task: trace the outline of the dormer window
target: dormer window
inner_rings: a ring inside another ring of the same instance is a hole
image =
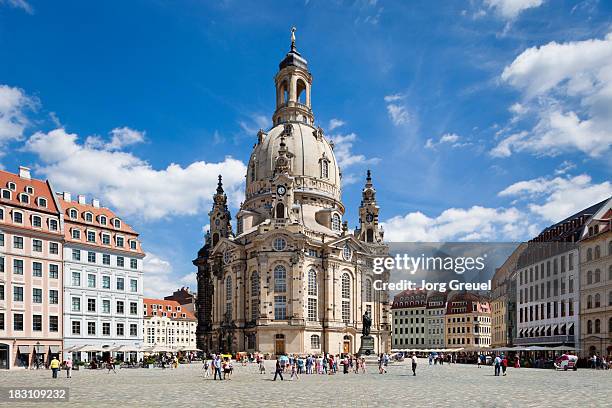
[[[109,234],[102,234],[102,244],[106,245],[110,245],[110,238],[111,238]]]
[[[95,243],[96,239],[96,233],[93,231],[87,231],[87,241],[90,242]]]
[[[13,182],[8,182],[7,184],[7,188],[12,191],[16,191],[16,184]]]
[[[119,219],[115,219],[114,222],[114,226],[116,229],[120,229],[121,227],[121,221]]]
[[[41,228],[42,226],[42,220],[40,216],[34,215],[32,217],[32,226],[36,228]]]
[[[37,199],[37,203],[39,207],[47,208],[47,200],[44,198],[40,197]]]
[[[124,245],[124,238],[119,236],[118,236],[114,239],[116,239],[116,246],[119,247],[123,247]]]
[[[130,243],[130,247],[132,250],[136,250],[137,248],[137,242],[135,240],[131,240]]]
[[[26,185],[25,190],[26,193],[31,195],[34,194],[34,188],[31,186],[27,186]]]
[[[84,217],[86,222],[91,222],[89,223],[93,222],[93,214],[89,212],[86,212],[84,215]]]
[[[101,225],[107,225],[107,217],[103,215],[102,215],[99,217],[99,221]]]
[[[30,203],[30,197],[25,193],[21,193],[19,196],[19,200],[21,203],[28,204]]]
[[[76,240],[80,240],[81,237],[80,230],[76,229],[72,229],[72,238]]]
[[[78,217],[78,213],[76,209],[70,209],[69,212],[69,217],[74,220],[76,220]]]
[[[22,222],[23,224],[23,214],[20,212],[13,211],[12,215],[13,219],[13,222],[21,224]]]

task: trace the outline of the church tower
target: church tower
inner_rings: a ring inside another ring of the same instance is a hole
[[[359,240],[369,243],[382,243],[383,239],[384,233],[379,225],[379,208],[376,201],[376,192],[372,183],[371,172],[369,169],[367,173],[365,186],[362,191],[362,200],[359,209],[359,226],[354,233]]]
[[[210,232],[194,263],[198,268],[198,348],[213,353],[259,352],[277,356],[288,353],[315,354],[343,352],[353,354],[362,349],[362,332],[367,329],[373,342],[367,352],[390,351],[390,329],[388,317],[388,294],[374,289],[374,280],[388,281],[388,275],[377,276],[372,269],[374,257],[384,257],[388,253],[378,221],[379,212],[369,172],[360,209],[360,227],[355,235],[348,232],[341,192],[340,168],[331,142],[320,127],[315,125],[311,102],[312,77],[306,59],[296,50],[294,27],[291,31],[291,47],[280,63],[274,79],[276,107],[272,117],[272,128],[259,130],[247,167],[244,201],[236,215],[236,234],[232,231],[226,197],[220,178],[210,216]],[[369,324],[363,325],[365,315],[369,316]]]
[[[232,230],[230,222],[231,220],[231,216],[227,204],[227,197],[223,190],[222,177],[220,174],[218,177],[218,184],[215,195],[213,197],[213,207],[210,213],[209,211],[210,223],[211,244],[213,248],[218,243],[221,238],[229,238],[232,234]]]
[[[275,77],[276,95],[276,109],[273,115],[273,124],[276,125],[290,121],[296,121],[312,125],[314,124],[314,117],[311,105],[311,94],[312,76],[308,69],[307,61],[301,55],[297,50],[295,44],[295,27],[292,28],[291,43],[291,47],[285,58],[279,63],[279,71]]]

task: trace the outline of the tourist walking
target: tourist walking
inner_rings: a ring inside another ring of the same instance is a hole
[[[481,364],[485,363],[484,362],[484,355],[482,354],[481,353],[478,357],[477,363],[477,367],[480,368],[481,368]]]
[[[210,375],[210,364],[207,358],[204,358],[203,369],[205,370],[204,377],[204,378],[208,378]]]
[[[280,376],[281,381],[283,381],[284,380],[282,375],[283,367],[281,364],[279,359],[277,359],[276,362],[275,369],[275,373],[273,381],[276,381],[277,376]]]
[[[365,374],[366,372],[366,362],[365,357],[362,357],[361,359],[361,363],[362,373]]]
[[[221,363],[220,357],[219,356],[215,356],[213,362],[214,376],[213,380],[216,380],[218,375],[219,380],[222,380]]]
[[[73,365],[71,358],[68,358],[65,363],[67,378],[71,378],[71,373]]]
[[[413,353],[411,358],[412,364],[412,368],[413,376],[416,376],[417,360],[416,354],[414,353]]]
[[[109,357],[107,360],[106,367],[107,365],[107,373],[108,375],[111,371],[112,370],[116,375],[115,365],[112,359],[112,357]]]
[[[262,358],[260,358],[259,363],[259,374],[265,374],[266,372],[264,361],[264,359]]]
[[[293,380],[294,378],[297,380],[299,380],[298,369],[298,365],[295,359],[294,360],[293,364],[291,367],[291,375],[290,379]]]
[[[52,378],[58,378],[58,372],[60,368],[60,364],[59,360],[55,357],[54,356],[50,363],[50,367],[52,371]]]
[[[378,360],[379,366],[379,374],[387,373],[386,372],[386,371],[384,363],[384,355],[382,352],[379,357],[379,362]]]
[[[503,375],[504,376],[506,376],[506,372],[508,364],[508,360],[506,356],[504,354],[501,363],[501,367]]]
[[[496,356],[494,360],[494,368],[495,376],[499,376],[500,374],[501,360],[499,356]]]

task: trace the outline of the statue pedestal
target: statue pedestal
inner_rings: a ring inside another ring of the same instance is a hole
[[[361,338],[361,345],[358,354],[361,355],[369,356],[375,354],[374,346],[375,342],[374,338],[370,335],[366,336],[362,335]]]

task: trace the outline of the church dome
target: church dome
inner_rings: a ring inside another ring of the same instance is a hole
[[[260,132],[259,142],[255,147],[250,157],[247,175],[247,198],[260,193],[262,188],[275,176],[275,167],[282,141],[286,146],[289,163],[289,174],[296,178],[296,185],[304,192],[310,191],[330,196],[339,201],[340,196],[340,171],[330,142],[323,136],[322,131],[307,124],[296,122],[287,122],[276,126],[267,133]]]

